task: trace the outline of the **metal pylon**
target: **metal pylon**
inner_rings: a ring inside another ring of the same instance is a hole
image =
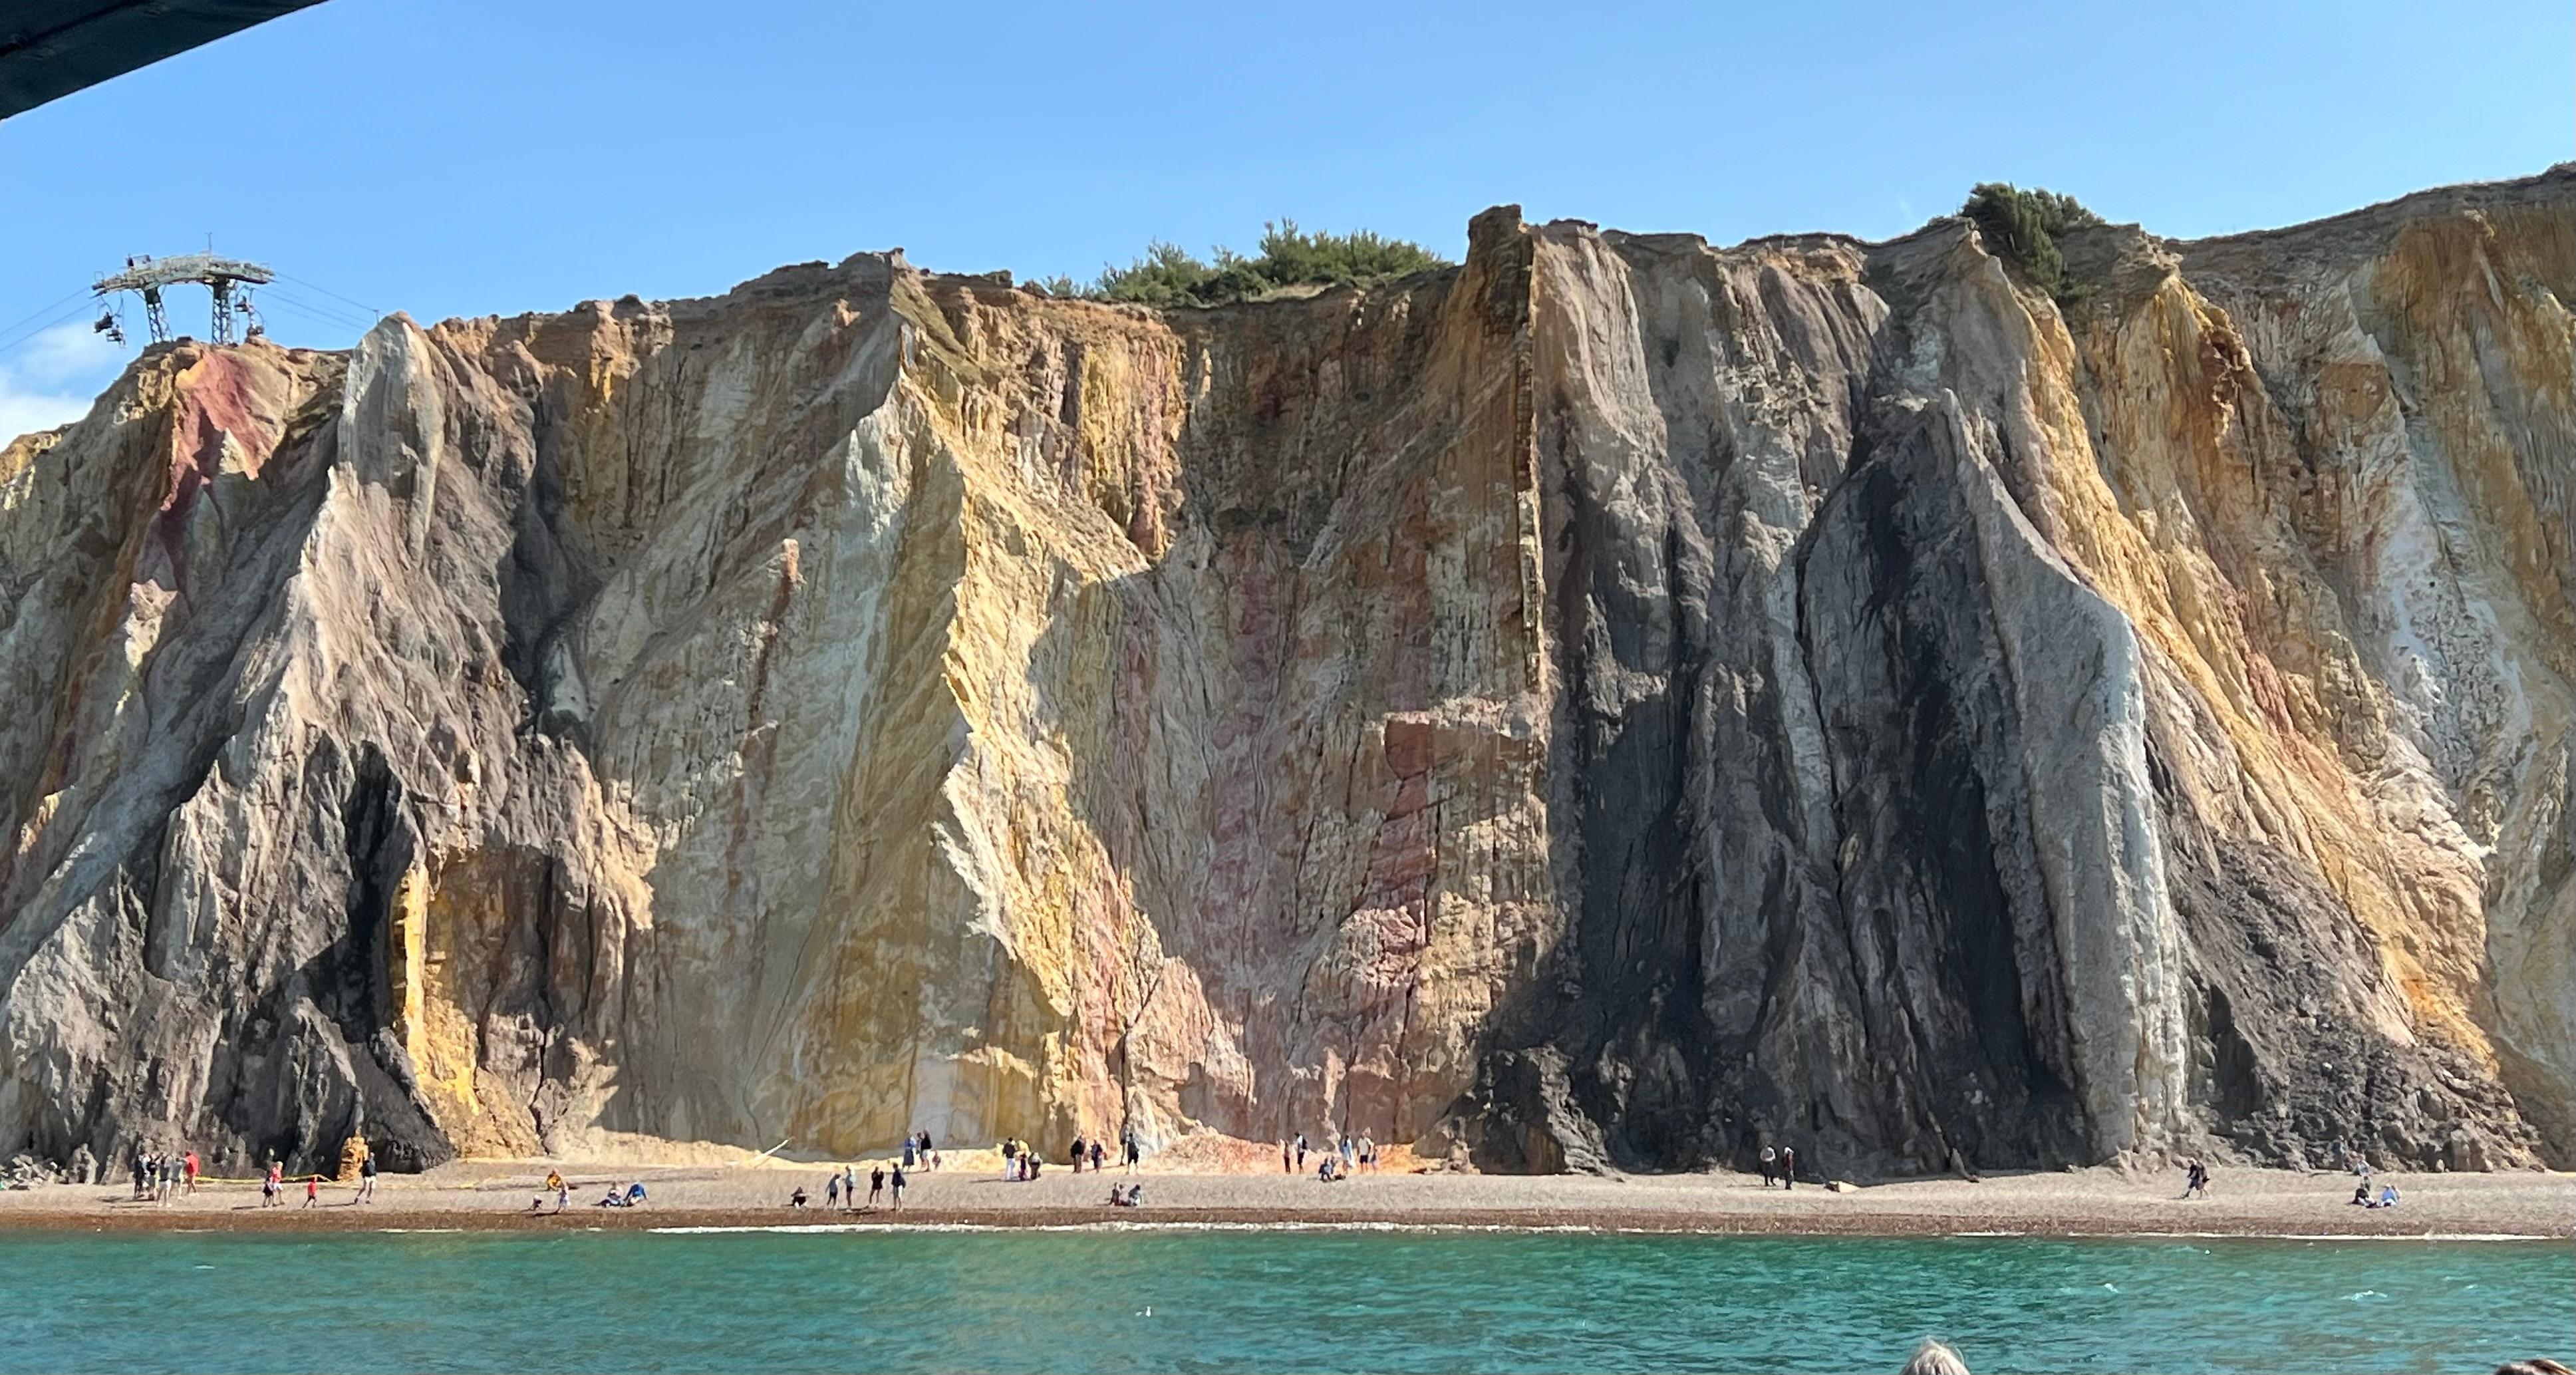
[[[212,340],[220,345],[234,342],[233,315],[237,309],[247,309],[246,287],[273,282],[275,274],[263,265],[203,253],[156,259],[144,255],[129,259],[123,271],[99,278],[93,285],[93,294],[103,299],[131,290],[143,298],[152,342],[166,342],[171,338],[162,295],[163,288],[187,282],[207,286],[212,298]]]

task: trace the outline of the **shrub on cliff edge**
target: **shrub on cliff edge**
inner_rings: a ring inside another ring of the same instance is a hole
[[[1444,265],[1446,261],[1419,244],[1362,230],[1344,234],[1302,231],[1292,219],[1265,225],[1258,257],[1246,257],[1219,246],[1207,262],[1168,242],[1157,241],[1127,267],[1111,267],[1086,288],[1060,278],[1048,284],[1052,294],[1077,294],[1093,299],[1161,307],[1216,304],[1259,297],[1290,286],[1365,285]]]
[[[2020,266],[2027,278],[2064,304],[2074,299],[2054,237],[2070,229],[2103,223],[2100,217],[2069,196],[2036,188],[2024,190],[2007,183],[1983,183],[1974,187],[1961,212],[1978,226],[1988,248]]]

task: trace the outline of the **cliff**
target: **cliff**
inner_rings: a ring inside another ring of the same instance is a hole
[[[677,1140],[850,1154],[926,1126],[945,1141],[1347,1130],[1525,1169],[1700,1165],[1779,1139],[1842,1171],[2049,1165],[2182,1150],[2317,1161],[2339,1139],[2399,1162],[2473,1169],[2576,1160],[2576,931],[2569,726],[2576,715],[2576,167],[2517,183],[2439,191],[2299,229],[2184,244],[2108,226],[2067,237],[2071,305],[2034,290],[1959,220],[1883,245],[1815,235],[1734,246],[1480,215],[1463,266],[1372,289],[1169,314],[1064,300],[871,255],[780,270],[711,301],[593,303],[571,314],[379,326],[347,354],[182,344],[152,348],[82,422],[0,453],[0,1155],[187,1139],[223,1164],[327,1162],[360,1129],[396,1164]]]

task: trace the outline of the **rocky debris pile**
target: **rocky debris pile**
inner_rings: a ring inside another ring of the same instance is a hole
[[[12,1189],[26,1189],[74,1182],[61,1165],[22,1153],[11,1158],[0,1174],[0,1186]]]

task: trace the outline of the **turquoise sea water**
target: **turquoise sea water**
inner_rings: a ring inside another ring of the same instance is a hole
[[[2562,1243],[1801,1239],[1440,1231],[917,1231],[810,1234],[341,1234],[305,1236],[0,1234],[0,1370],[1179,1371],[1895,1370],[1927,1333],[1953,1340],[1975,1371],[2490,1370],[2502,1360],[2576,1349],[2576,1249]]]

